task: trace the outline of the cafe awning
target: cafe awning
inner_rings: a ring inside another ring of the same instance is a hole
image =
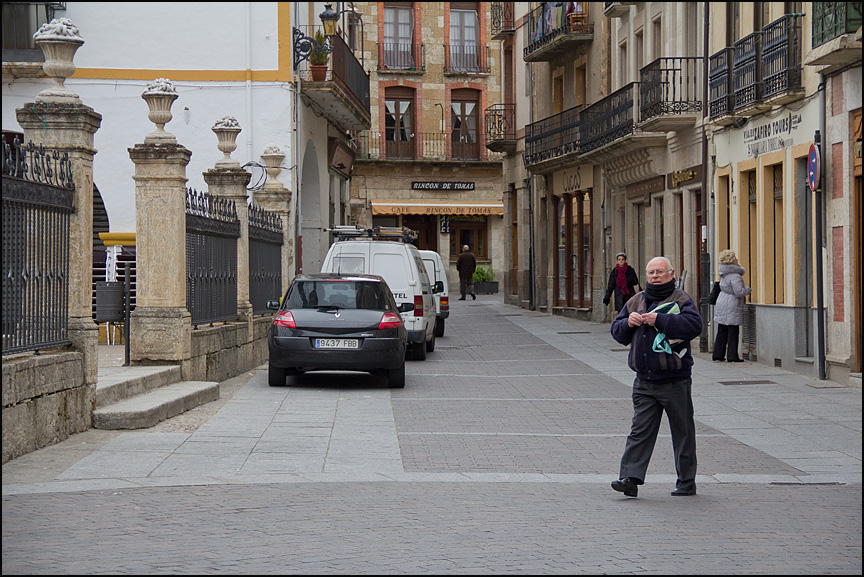
[[[474,202],[422,200],[412,201],[381,201],[371,200],[372,215],[414,214],[461,215],[504,215],[503,203],[494,201],[478,201]]]

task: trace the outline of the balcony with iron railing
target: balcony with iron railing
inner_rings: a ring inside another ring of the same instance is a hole
[[[301,79],[301,95],[338,127],[343,130],[367,130],[371,125],[370,100],[370,78],[352,51],[339,35],[328,36],[325,42],[326,46],[316,48],[329,53],[328,67],[323,78],[313,77],[312,69],[308,59],[299,62],[297,72]],[[302,29],[294,28],[295,45],[297,51],[298,38],[308,37],[317,27],[309,26]]]
[[[498,40],[502,40],[515,33],[514,2],[492,2],[491,13],[491,25],[492,39]]]
[[[489,57],[489,51],[488,46],[484,46],[472,44],[467,45],[444,45],[444,52],[445,59],[444,66],[444,73],[448,75],[475,74],[490,74]]]
[[[583,106],[579,105],[525,126],[525,146],[524,161],[531,171],[537,173],[549,172],[572,160],[580,152],[580,116]]]
[[[486,140],[486,147],[492,151],[508,153],[512,154],[516,149],[516,127],[515,120],[516,104],[496,104],[487,108],[485,112]]]
[[[356,162],[372,161],[415,162],[460,162],[500,162],[503,153],[482,151],[479,142],[451,142],[449,135],[438,132],[426,133],[416,133],[403,129],[389,129],[384,132],[373,132],[367,131],[354,134],[358,144]]]
[[[547,61],[555,60],[566,54],[572,54],[574,50],[593,41],[593,25],[588,23],[588,3],[556,3],[544,2],[527,14],[523,28],[525,32],[525,46],[523,50],[523,57],[526,62]],[[577,7],[576,11],[568,11],[571,6]]]
[[[413,74],[422,73],[426,71],[425,60],[425,45],[421,44],[383,43],[378,43],[378,72],[389,73],[396,73]]]
[[[613,159],[639,149],[656,146],[665,146],[667,142],[666,133],[644,130],[638,123],[640,111],[640,83],[633,82],[585,108],[580,115],[580,157],[591,162]]]
[[[805,65],[827,66],[823,73],[839,68],[860,60],[862,52],[860,37],[856,39],[856,33],[862,26],[862,2],[813,2],[812,7],[813,14],[812,21],[812,50],[806,55]]]
[[[727,125],[740,118],[746,118],[767,110],[776,105],[781,105],[801,98],[804,94],[801,69],[802,59],[800,14],[787,14],[755,32],[735,42],[733,46],[725,48],[709,58],[709,115],[713,123]]]
[[[696,121],[701,114],[703,89],[702,84],[704,68],[703,58],[697,57],[664,57],[656,60],[641,69],[640,74],[640,127],[645,130],[659,130],[666,131],[695,126]]]

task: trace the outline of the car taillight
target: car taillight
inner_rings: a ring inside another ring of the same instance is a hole
[[[420,295],[414,295],[414,316],[420,316],[422,317],[424,313],[423,308],[423,297]]]
[[[442,312],[445,311],[449,311],[449,297],[447,296],[441,296],[440,299],[440,309]]]
[[[274,325],[293,329],[296,328],[294,319],[292,314],[288,311],[283,311],[277,314],[272,323]]]
[[[403,325],[402,319],[398,314],[387,312],[383,316],[379,324],[378,330],[397,328]]]

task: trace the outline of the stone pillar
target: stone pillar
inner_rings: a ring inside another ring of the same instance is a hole
[[[192,152],[176,142],[176,138],[164,130],[164,126],[171,118],[170,108],[177,95],[172,84],[167,79],[158,79],[149,85],[142,95],[150,108],[149,119],[157,124],[157,130],[146,137],[143,143],[129,149],[130,157],[135,165],[136,205],[137,303],[131,318],[130,353],[132,361],[138,363],[157,361],[181,363],[191,358],[191,316],[186,307],[186,256],[185,219],[186,169]]]
[[[282,227],[284,243],[282,247],[282,289],[283,295],[289,285],[292,278],[293,264],[293,243],[291,211],[291,203],[292,193],[277,178],[281,170],[281,164],[285,157],[284,153],[275,144],[267,147],[261,157],[264,162],[267,175],[267,180],[262,188],[252,193],[257,205],[266,210],[279,214],[282,221]]]
[[[240,236],[237,243],[237,312],[240,319],[249,323],[249,336],[251,341],[253,312],[249,291],[249,252],[247,186],[252,176],[242,168],[239,163],[230,157],[230,153],[236,149],[236,138],[241,130],[237,121],[232,117],[224,117],[215,123],[212,129],[219,139],[218,147],[225,155],[223,159],[215,163],[215,167],[203,174],[210,195],[233,200],[240,223]]]
[[[65,78],[72,75],[75,69],[72,59],[75,52],[83,43],[76,27],[66,18],[44,24],[34,36],[35,43],[45,52],[46,64],[42,67],[54,80],[54,86],[39,93],[35,102],[26,104],[15,112],[17,120],[24,131],[24,143],[30,141],[61,154],[68,153],[75,187],[73,199],[73,212],[70,216],[68,335],[73,347],[84,354],[84,379],[86,384],[95,384],[97,379],[98,343],[98,327],[92,320],[93,182],[94,135],[101,125],[102,116],[83,104],[77,94],[63,85]]]

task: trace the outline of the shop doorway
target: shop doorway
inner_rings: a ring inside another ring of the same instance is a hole
[[[417,246],[419,250],[430,250],[438,252],[438,244],[437,215],[403,215],[402,220],[402,225],[417,232],[418,233]]]
[[[587,308],[592,307],[592,274],[593,270],[592,221],[591,207],[592,189],[556,197],[556,234],[555,277],[556,281],[555,292],[555,304],[560,307]]]

